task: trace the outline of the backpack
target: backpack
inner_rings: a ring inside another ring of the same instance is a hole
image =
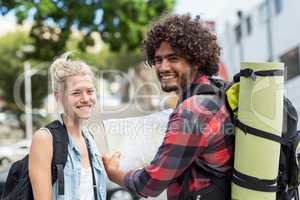
[[[58,188],[58,194],[63,196],[64,192],[64,174],[63,170],[67,160],[68,148],[68,135],[66,130],[65,125],[61,124],[57,119],[45,127],[50,131],[53,139],[53,156],[51,165],[52,181],[53,185],[57,180]],[[2,192],[1,200],[33,200],[33,194],[31,185],[29,177],[28,166],[28,154],[23,159],[19,160],[12,164],[8,174],[3,193]]]
[[[269,192],[276,192],[276,200],[299,200],[298,187],[300,183],[300,168],[299,164],[300,160],[300,130],[297,131],[298,116],[295,108],[288,98],[284,97],[283,108],[283,121],[282,136],[280,137],[248,126],[239,121],[237,117],[238,107],[239,82],[241,76],[253,79],[257,76],[271,76],[282,75],[282,71],[276,70],[255,71],[251,69],[244,69],[234,76],[234,80],[230,82],[215,78],[210,78],[211,84],[191,85],[192,95],[219,95],[225,102],[225,104],[231,116],[232,121],[236,127],[246,131],[248,134],[252,134],[256,136],[275,141],[281,144],[280,153],[278,177],[273,180],[263,180],[243,174],[233,169],[233,175],[229,177],[216,176],[204,168],[200,165],[198,165],[200,172],[211,178],[212,182],[219,186],[225,183],[225,191],[228,191],[232,182],[242,187],[253,190]],[[183,196],[182,199],[196,199],[200,197],[198,195],[186,198],[188,191],[187,187],[184,187]],[[184,173],[184,186],[188,184],[188,173]],[[226,200],[231,199],[230,194],[225,197]],[[229,141],[232,139],[232,135],[227,135]],[[217,183],[221,180],[221,184]],[[273,185],[277,183],[276,187]]]
[[[220,90],[224,97],[228,110],[230,111],[233,123],[239,128],[250,134],[277,142],[281,144],[280,153],[278,176],[275,180],[263,180],[243,174],[235,170],[233,171],[232,182],[242,187],[254,190],[268,192],[276,192],[276,200],[299,200],[298,187],[300,183],[300,167],[298,161],[300,161],[300,130],[297,131],[298,116],[297,111],[288,98],[284,97],[283,106],[283,119],[282,136],[280,137],[248,126],[239,121],[237,117],[238,105],[238,98],[239,82],[240,76],[255,79],[255,76],[272,76],[281,75],[279,70],[273,70],[257,71],[255,72],[251,69],[243,69],[241,72],[234,76],[234,82],[228,83],[219,79],[211,79],[211,83]],[[278,185],[274,186],[275,182]]]

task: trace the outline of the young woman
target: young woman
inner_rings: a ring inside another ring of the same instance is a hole
[[[96,195],[98,200],[106,200],[106,176],[99,153],[96,148],[93,138],[86,129],[83,128],[82,121],[89,119],[92,110],[96,103],[96,97],[95,88],[93,84],[93,73],[88,65],[81,61],[72,61],[65,58],[57,58],[50,67],[54,96],[63,109],[60,119],[60,122],[65,125],[68,135],[68,152],[67,161],[64,168],[64,200],[94,200]],[[53,139],[51,134],[47,128],[41,128],[33,135],[29,158],[29,175],[35,200],[41,200],[60,199],[58,193],[57,182],[52,185],[51,175],[51,164],[53,156]],[[91,164],[92,164],[97,187],[95,194],[93,187],[93,178]],[[90,163],[87,145],[89,143],[91,155],[91,163]]]

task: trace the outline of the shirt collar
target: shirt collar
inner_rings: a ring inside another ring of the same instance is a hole
[[[210,82],[207,76],[203,74],[199,74],[201,75],[196,75],[193,81],[192,80],[192,84],[209,84]]]
[[[179,102],[177,103],[179,103],[192,96],[195,95],[195,89],[199,88],[199,86],[204,85],[210,84],[209,78],[206,75],[197,73],[193,78],[191,84],[187,87],[186,88],[183,92]]]

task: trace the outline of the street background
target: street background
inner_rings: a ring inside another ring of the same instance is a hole
[[[300,54],[299,50],[300,42],[300,14],[298,10],[300,6],[300,1],[296,0],[220,0],[166,0],[156,1],[136,0],[120,1],[116,0],[106,1],[59,1],[44,0],[22,1],[13,0],[7,1],[0,0],[0,183],[2,170],[6,171],[12,162],[24,156],[28,151],[30,144],[30,139],[34,131],[54,119],[58,113],[58,108],[51,94],[51,85],[48,75],[48,67],[55,57],[67,51],[71,51],[73,59],[81,59],[91,65],[96,75],[96,80],[98,104],[92,117],[87,124],[93,131],[100,150],[105,153],[109,149],[102,123],[106,120],[134,117],[142,117],[174,108],[176,104],[177,98],[175,94],[167,94],[161,91],[154,70],[145,64],[143,54],[139,48],[145,33],[149,28],[152,22],[165,12],[181,14],[190,13],[194,18],[198,15],[217,36],[222,49],[219,77],[228,80],[232,80],[233,75],[239,71],[241,61],[269,61],[285,63],[285,94],[300,112]],[[120,193],[118,199],[131,199],[124,193]],[[153,146],[157,145],[162,138],[158,133],[156,144],[148,144]],[[163,124],[167,119],[168,115],[164,114],[162,120]],[[165,199],[164,195],[155,199]],[[117,130],[122,133],[122,129]]]

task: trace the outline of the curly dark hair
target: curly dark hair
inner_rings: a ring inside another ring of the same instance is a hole
[[[187,15],[167,15],[163,16],[160,20],[155,23],[152,28],[147,34],[146,38],[143,42],[143,48],[145,52],[147,57],[147,61],[149,65],[153,65],[154,55],[155,57],[155,52],[159,47],[162,42],[168,42],[177,54],[182,57],[186,59],[190,64],[198,66],[198,71],[208,76],[216,75],[218,72],[218,66],[221,48],[218,44],[216,35],[209,31],[205,24],[200,19],[200,17],[196,17],[196,19],[192,19],[190,15],[186,14]]]

